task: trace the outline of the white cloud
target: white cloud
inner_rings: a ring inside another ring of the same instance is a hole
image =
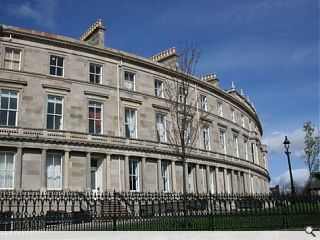
[[[293,179],[294,183],[298,184],[300,186],[304,186],[304,185],[308,179],[309,174],[308,170],[303,168],[304,169],[296,169],[292,170]],[[289,171],[285,171],[273,180],[272,180],[270,185],[272,186],[279,185],[281,189],[282,188],[285,186],[291,185],[290,184],[290,178]]]
[[[23,3],[17,4],[10,4],[7,8],[8,12],[18,17],[27,18],[32,19],[36,24],[47,27],[51,29],[55,28],[55,9],[57,5],[58,1],[59,0],[34,0],[36,1],[32,2],[27,1]]]
[[[273,154],[284,154],[285,149],[284,148],[283,142],[285,138],[285,136],[287,136],[291,144],[290,143],[290,148],[289,150],[291,153],[292,158],[300,158],[303,156],[304,146],[304,135],[305,135],[302,129],[301,127],[301,129],[297,129],[291,132],[273,132],[267,136],[263,137],[263,143],[267,145],[268,149],[268,154],[272,155]]]

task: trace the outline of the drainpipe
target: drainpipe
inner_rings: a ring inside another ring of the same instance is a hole
[[[118,137],[121,137],[121,133],[120,116],[120,71],[123,63],[121,59],[119,64],[117,64],[117,95],[118,113]],[[123,191],[122,190],[121,181],[121,159],[119,154],[118,165],[119,187],[119,192]]]

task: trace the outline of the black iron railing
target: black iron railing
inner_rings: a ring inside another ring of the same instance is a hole
[[[14,231],[19,230],[110,230],[201,230],[268,230],[291,229],[302,229],[308,226],[312,226],[316,229],[320,229],[320,196],[304,195],[287,196],[243,195],[185,194],[171,193],[124,193],[110,192],[102,193],[80,192],[62,192],[0,191],[0,230]]]

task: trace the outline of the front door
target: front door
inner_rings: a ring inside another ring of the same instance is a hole
[[[102,161],[98,159],[93,158],[92,160],[91,158],[91,189],[94,193],[95,192],[103,191],[102,180]]]

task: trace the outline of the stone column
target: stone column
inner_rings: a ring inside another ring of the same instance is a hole
[[[221,187],[219,179],[219,168],[217,167],[215,167],[215,177],[216,191],[215,193],[220,194],[221,192]]]
[[[141,166],[141,187],[142,185],[141,191],[144,192],[146,191],[146,173],[147,175],[145,168],[146,162],[146,158],[144,157],[142,157]]]
[[[126,155],[125,157],[124,168],[124,179],[125,187],[125,191],[128,192],[130,191],[129,173],[129,156]]]
[[[104,173],[106,174],[106,178],[104,178],[106,182],[104,185],[105,186],[105,190],[109,191],[113,190],[111,188],[111,155],[107,153],[106,156],[106,158],[104,162],[105,162],[104,167],[105,165],[105,169]]]
[[[238,184],[237,185],[238,189],[238,193],[243,193],[243,189],[241,183],[241,174],[239,170],[237,173],[237,180]]]
[[[47,181],[46,160],[47,151],[46,149],[42,149],[41,160],[41,181],[40,188],[41,190],[45,190],[46,189]]]
[[[176,186],[176,174],[175,161],[171,161],[171,173],[172,187],[172,191],[175,192],[177,191]]]
[[[199,193],[203,192],[202,191],[201,184],[201,179],[199,167],[199,164],[196,164],[196,170],[195,168],[196,174],[195,172],[196,183],[195,185],[196,189],[195,189],[196,191],[194,192]]]
[[[213,180],[210,174],[210,166],[208,165],[206,165],[206,173],[207,189],[207,193],[210,193],[211,191],[211,184]]]
[[[161,173],[161,159],[157,159],[157,178],[158,192],[161,192],[163,189],[163,185]]]
[[[21,186],[22,180],[22,148],[18,146],[17,151],[15,166],[15,184],[14,188],[17,190],[19,190],[23,187]]]
[[[64,157],[63,172],[63,191],[68,191],[69,189],[69,156],[70,158],[69,153],[69,151],[65,151]]]
[[[87,191],[91,191],[91,154],[92,153],[88,152],[86,154],[86,189]]]
[[[228,173],[226,168],[224,168],[224,184],[225,190],[224,188],[225,192],[224,190],[225,193],[230,193],[229,181],[228,177]]]

